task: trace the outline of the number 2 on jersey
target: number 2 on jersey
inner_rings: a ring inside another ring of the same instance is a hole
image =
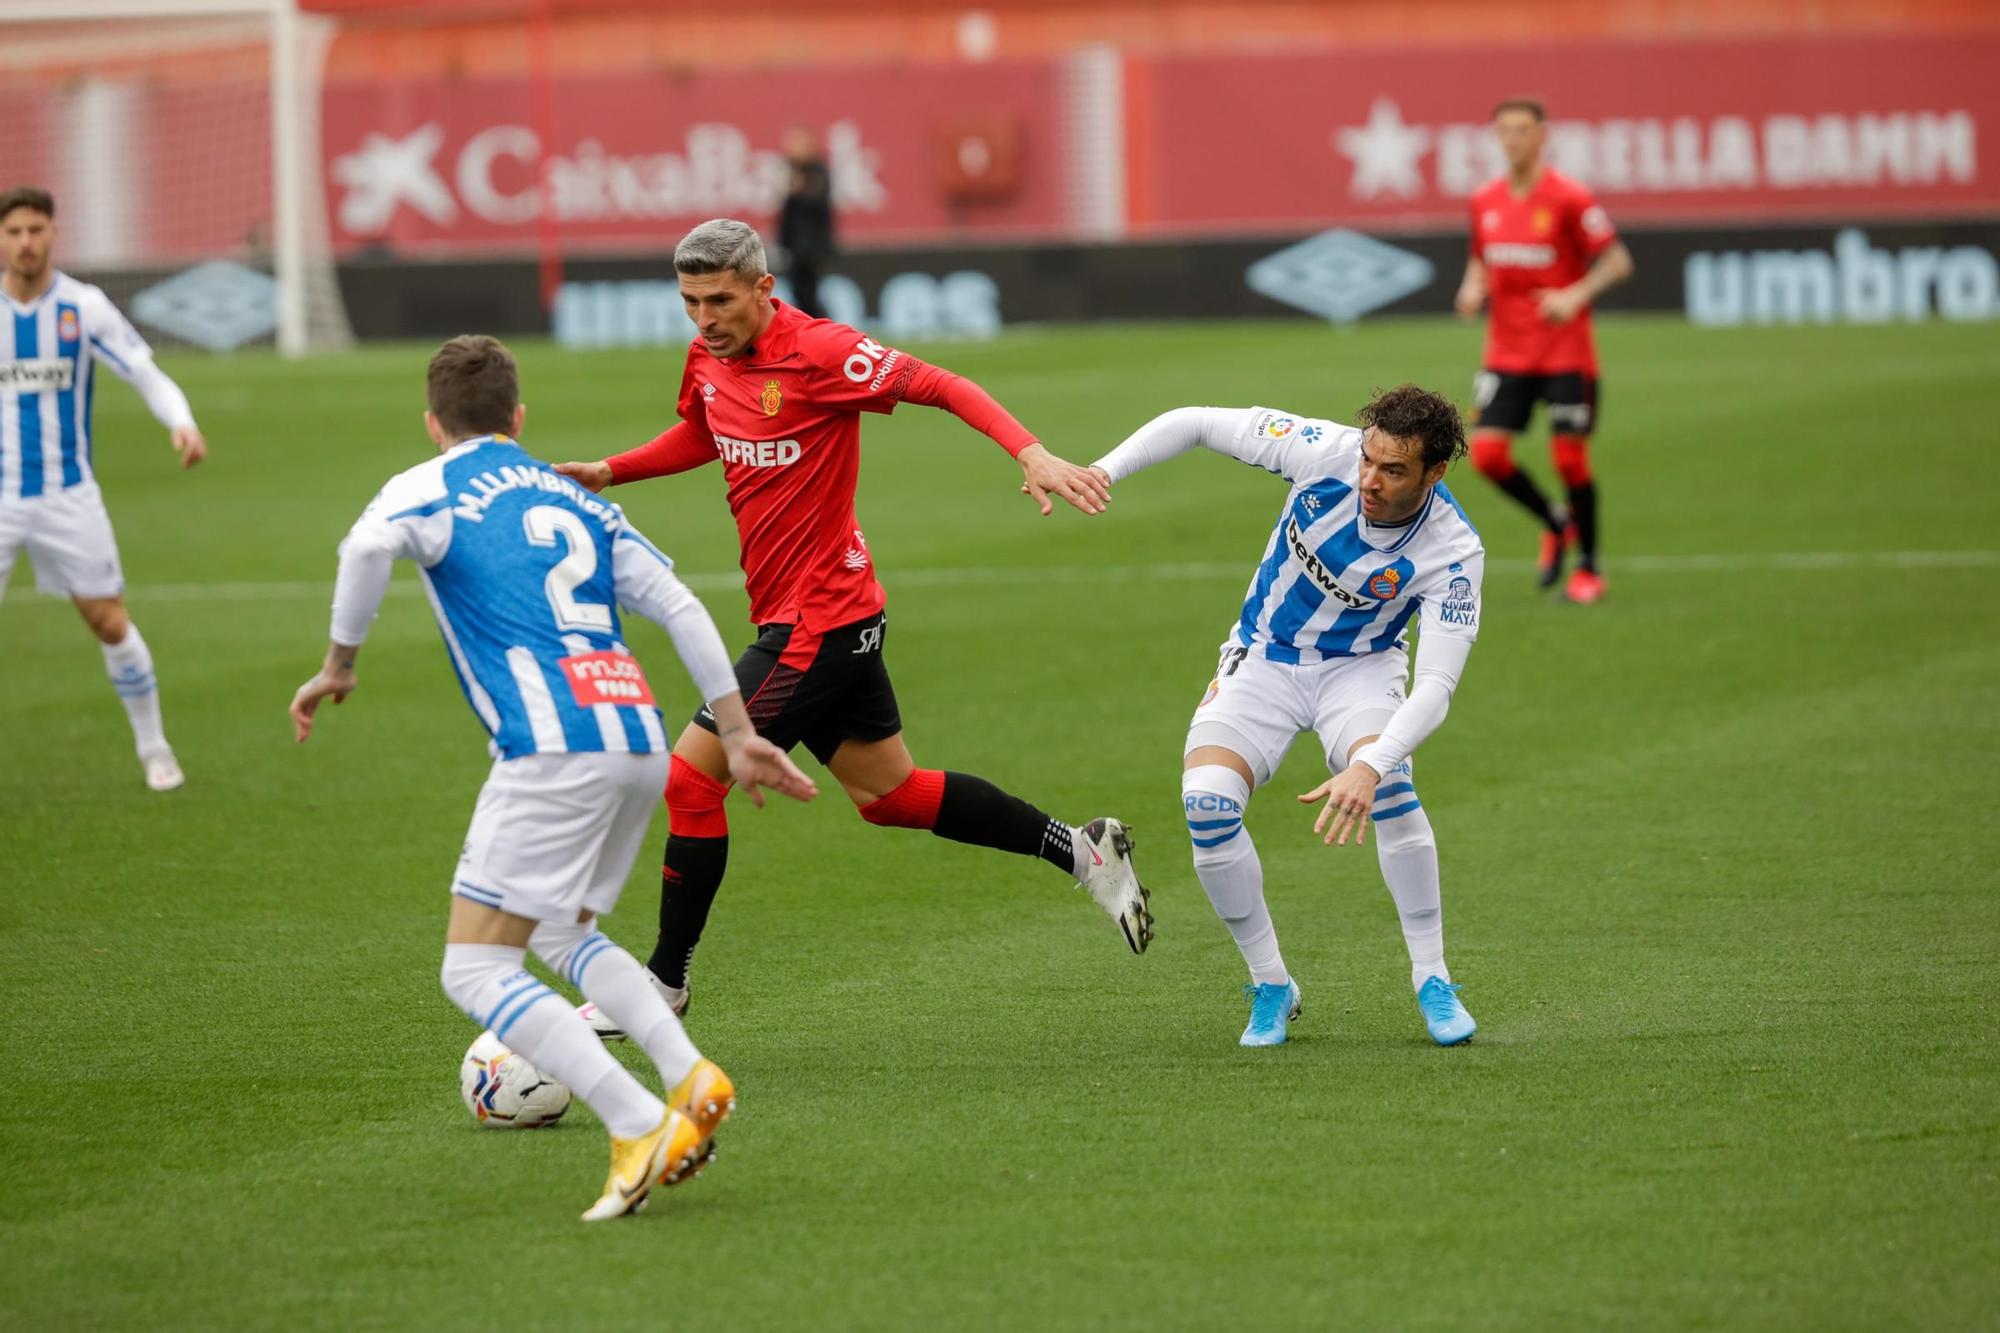
[[[593,576],[597,568],[597,551],[584,520],[571,511],[553,506],[534,506],[523,514],[523,524],[528,541],[538,547],[555,547],[560,533],[568,551],[548,572],[544,588],[559,628],[567,630],[591,630],[608,634],[612,628],[612,612],[608,605],[576,600],[574,590]]]

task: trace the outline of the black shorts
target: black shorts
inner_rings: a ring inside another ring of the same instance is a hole
[[[887,615],[881,614],[818,635],[784,623],[759,626],[759,637],[735,663],[736,676],[751,722],[759,734],[787,751],[801,743],[824,765],[845,740],[879,741],[902,731],[897,701],[882,655]],[[692,720],[713,733],[717,727],[711,709],[704,705]]]
[[[1599,380],[1594,376],[1575,371],[1549,375],[1516,374],[1483,369],[1475,379],[1475,399],[1479,413],[1474,429],[1495,429],[1517,434],[1527,426],[1536,400],[1547,403],[1551,434],[1589,437],[1596,422]]]

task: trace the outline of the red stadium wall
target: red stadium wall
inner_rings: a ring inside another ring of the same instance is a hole
[[[335,55],[335,77],[399,76],[454,68],[525,73],[534,57],[520,39],[523,16],[549,14],[548,58],[556,69],[594,71],[641,66],[724,68],[834,62],[949,61],[966,56],[967,12],[978,11],[991,58],[1040,58],[1064,53],[1083,43],[1106,43],[1139,53],[1297,50],[1331,46],[1528,45],[1550,40],[1682,41],[1693,38],[1911,32],[1946,33],[2000,30],[2000,8],[1986,0],[1480,0],[988,0],[962,6],[913,0],[768,0],[756,6],[725,7],[680,0],[382,0],[303,0],[306,8],[337,16],[348,28]]]
[[[339,256],[657,253],[692,222],[723,212],[768,219],[782,187],[777,145],[786,126],[807,123],[829,138],[844,243],[854,249],[1289,234],[1342,223],[1395,233],[1462,226],[1463,195],[1496,165],[1483,119],[1495,98],[1526,90],[1546,96],[1555,119],[1554,157],[1597,188],[1619,223],[1673,226],[2000,216],[2000,6],[1984,0],[1739,0],[1723,3],[1387,3],[991,3],[993,57],[962,61],[961,11],[889,0],[865,6],[784,0],[749,11],[679,4],[637,10],[615,0],[555,0],[544,24],[534,3],[313,0],[342,26],[327,63],[320,138],[330,235]],[[126,90],[125,193],[145,205],[131,253],[157,259],[260,252],[269,199],[269,140],[256,52],[146,55]],[[61,136],[46,114],[77,73],[53,67],[0,86],[0,112],[25,130],[0,149],[8,179],[61,179]]]
[[[777,144],[786,125],[807,123],[828,136],[844,241],[856,247],[1054,239],[1275,234],[1342,223],[1391,232],[1459,224],[1466,196],[1500,165],[1484,121],[1493,101],[1526,88],[1549,97],[1554,160],[1593,185],[1619,222],[1665,224],[2000,215],[2000,34],[1546,44],[1497,58],[1478,48],[1329,49],[1295,53],[1069,57],[979,63],[817,66],[758,76],[749,97],[740,72],[669,70],[552,77],[545,103],[521,76],[349,79],[329,85],[323,129],[335,247],[431,254],[529,250],[552,227],[569,253],[659,249],[693,222],[722,213],[770,217],[783,188]],[[969,181],[968,152],[993,170]],[[539,172],[548,171],[547,204],[535,191]]]

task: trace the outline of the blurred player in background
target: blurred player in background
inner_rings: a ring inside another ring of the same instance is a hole
[[[1098,476],[1056,457],[979,386],[834,322],[817,320],[774,298],[762,243],[753,228],[731,218],[694,227],[674,252],[681,292],[699,333],[688,352],[679,399],[681,422],[644,446],[599,462],[561,464],[558,469],[594,490],[723,462],[757,639],[736,662],[736,675],[758,732],[786,751],[801,743],[834,774],[865,820],[1044,859],[1079,882],[1119,925],[1132,952],[1143,952],[1152,934],[1146,893],[1132,868],[1128,830],[1115,818],[1071,826],[974,775],[917,768],[904,742],[898,704],[884,662],[885,596],[856,516],[861,411],[890,412],[902,401],[941,407],[995,440],[1023,467],[1026,488],[1047,515],[1054,494],[1086,513],[1100,512],[1109,493]],[[729,777],[711,713],[703,709],[676,741],[666,792],[670,824],[662,875],[661,934],[649,965],[678,1010],[688,1003],[688,967],[724,875],[729,842],[724,806]]]
[[[1379,868],[1400,916],[1420,1011],[1435,1042],[1456,1046],[1476,1031],[1445,966],[1437,841],[1414,789],[1410,754],[1442,723],[1478,631],[1483,545],[1443,482],[1448,464],[1465,451],[1462,421],[1449,400],[1411,384],[1375,395],[1352,427],[1265,409],[1181,408],[1147,423],[1094,466],[1111,485],[1199,445],[1285,477],[1292,485],[1212,681],[1190,724],[1184,748],[1183,796],[1197,876],[1248,965],[1251,1014],[1240,1041],[1245,1046],[1281,1045],[1301,1007],[1301,989],[1288,972],[1265,900],[1261,862],[1243,822],[1250,794],[1274,775],[1298,732],[1314,731],[1332,778],[1298,799],[1327,802],[1314,825],[1328,843],[1365,842],[1369,823],[1376,827]],[[1416,673],[1411,688],[1405,631],[1414,618],[1422,631]]]
[[[306,741],[322,700],[343,701],[357,686],[354,664],[398,558],[415,560],[467,700],[491,735],[495,762],[480,795],[455,875],[441,981],[454,1004],[587,1102],[611,1134],[611,1175],[585,1221],[637,1212],[656,1183],[672,1185],[700,1169],[735,1098],[729,1078],[695,1048],[636,960],[597,929],[594,918],[614,908],[640,846],[667,764],[665,732],[644,674],[622,641],[619,606],[666,628],[713,714],[722,767],[761,805],[760,784],[805,801],[814,785],[750,725],[721,638],[703,606],[672,572],[671,562],[626,522],[617,506],[598,500],[527,454],[515,440],[524,420],[514,359],[496,339],[464,336],[445,343],[428,367],[426,428],[441,455],[397,475],[378,493],[341,545],[329,647],[322,669],[298,689],[290,708],[297,740]],[[609,1054],[578,1011],[522,967],[528,947],[639,1041],[670,1090],[664,1104]]]
[[[1587,188],[1544,164],[1545,113],[1539,101],[1515,98],[1498,105],[1492,119],[1509,170],[1472,196],[1470,253],[1455,307],[1470,319],[1490,300],[1488,333],[1475,395],[1479,413],[1470,449],[1475,467],[1529,511],[1545,529],[1538,560],[1539,583],[1548,589],[1561,579],[1566,545],[1575,544],[1579,563],[1564,591],[1569,600],[1587,605],[1600,599],[1605,583],[1597,567],[1598,503],[1587,449],[1597,414],[1600,380],[1590,321],[1590,306],[1604,291],[1632,275],[1632,258]],[[1512,437],[1525,428],[1537,400],[1547,403],[1554,466],[1567,491],[1567,507],[1554,506],[1512,458]]]
[[[0,195],[0,251],[6,265],[0,281],[9,316],[0,332],[0,598],[18,552],[25,547],[43,591],[70,597],[102,648],[106,669],[128,715],[148,787],[159,792],[181,787],[184,775],[164,734],[158,688],[149,647],[123,604],[124,583],[116,542],[92,467],[92,411],[99,363],[134,385],[157,420],[167,428],[184,470],[203,460],[207,447],[182,390],[155,364],[151,349],[101,290],[54,268],[55,201],[48,191],[20,186]]]
[[[789,167],[789,182],[778,219],[778,247],[783,251],[794,304],[803,314],[817,319],[826,315],[817,293],[822,270],[834,254],[834,227],[830,174],[813,131],[798,126],[786,133],[786,151]]]

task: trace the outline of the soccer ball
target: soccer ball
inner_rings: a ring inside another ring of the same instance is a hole
[[[553,1124],[565,1114],[573,1097],[568,1087],[544,1075],[525,1058],[502,1043],[491,1030],[483,1032],[468,1049],[461,1064],[461,1092],[464,1103],[482,1127],[497,1129],[534,1128]]]

